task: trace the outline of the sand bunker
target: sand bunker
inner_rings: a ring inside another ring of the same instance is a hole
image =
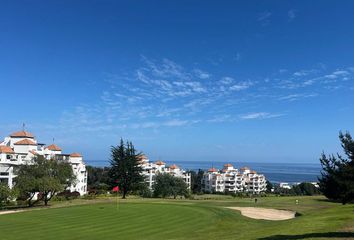
[[[243,216],[244,216],[255,219],[272,220],[276,221],[279,220],[286,220],[295,218],[295,216],[296,212],[284,210],[270,209],[265,208],[247,207],[227,207],[227,208],[235,210],[239,210]]]
[[[10,214],[15,213],[23,212],[27,210],[9,210],[7,211],[0,211],[0,215]]]

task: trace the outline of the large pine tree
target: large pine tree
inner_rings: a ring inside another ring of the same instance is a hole
[[[139,188],[144,180],[142,174],[141,176],[142,169],[139,162],[140,153],[137,153],[132,143],[133,142],[127,142],[125,145],[123,139],[121,139],[120,143],[117,147],[112,146],[111,151],[111,164],[110,175],[112,186],[119,186],[120,191],[122,194],[122,198],[124,199],[128,193]]]
[[[344,134],[340,132],[339,136],[341,143],[341,145],[347,158],[343,158],[341,155],[337,154],[337,156],[334,155],[326,156],[323,152],[320,160],[323,169],[321,178],[319,178],[320,188],[324,195],[328,198],[334,200],[340,201],[345,204],[354,200],[354,141],[351,136],[348,132]]]

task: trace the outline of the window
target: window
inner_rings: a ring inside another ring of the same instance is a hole
[[[9,176],[9,172],[0,172],[0,176]]]

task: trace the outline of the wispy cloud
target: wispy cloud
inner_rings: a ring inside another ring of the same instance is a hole
[[[241,82],[237,84],[235,84],[229,87],[230,90],[233,91],[239,91],[247,89],[253,85],[253,83],[249,81],[244,81],[246,82]]]
[[[291,94],[284,96],[279,97],[278,100],[294,101],[299,100],[305,98],[315,97],[319,95],[316,93],[308,94],[304,94],[298,93],[300,94]]]
[[[194,72],[198,78],[203,79],[209,79],[211,77],[209,73],[206,72],[199,69],[194,69]]]
[[[290,9],[288,12],[288,17],[289,21],[293,21],[296,17],[296,12],[298,12],[294,9]]]
[[[226,122],[237,122],[243,120],[278,118],[285,115],[281,113],[273,113],[262,109],[269,109],[267,103],[271,102],[273,106],[279,103],[291,105],[295,101],[300,101],[317,97],[325,92],[333,92],[345,85],[349,90],[352,86],[352,81],[354,74],[354,68],[339,68],[331,71],[321,68],[292,71],[288,69],[279,70],[269,76],[261,76],[257,79],[267,79],[263,81],[248,79],[243,79],[238,76],[230,75],[221,75],[208,69],[187,68],[169,59],[155,60],[142,56],[140,66],[130,73],[119,74],[113,73],[105,75],[103,90],[99,99],[95,99],[94,104],[81,104],[65,111],[57,125],[52,128],[63,129],[68,132],[84,131],[89,132],[100,132],[121,131],[131,129],[144,129],[173,128],[188,126],[200,123],[216,124]]]
[[[284,114],[274,114],[267,112],[256,112],[254,113],[250,113],[242,115],[240,115],[240,118],[243,120],[262,119],[276,118],[279,117],[284,116]]]
[[[260,24],[263,26],[269,25],[270,23],[270,19],[272,15],[272,13],[268,11],[263,11],[265,12],[260,13],[258,17],[258,21],[262,23]]]

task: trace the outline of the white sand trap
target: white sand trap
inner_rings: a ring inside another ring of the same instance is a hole
[[[0,215],[2,215],[16,213],[27,211],[29,210],[9,210],[7,211],[0,211]]]
[[[272,220],[276,221],[281,220],[286,220],[295,218],[295,216],[296,212],[284,210],[270,209],[266,208],[246,207],[227,207],[227,208],[235,210],[239,210],[243,216],[244,216],[255,219]]]

